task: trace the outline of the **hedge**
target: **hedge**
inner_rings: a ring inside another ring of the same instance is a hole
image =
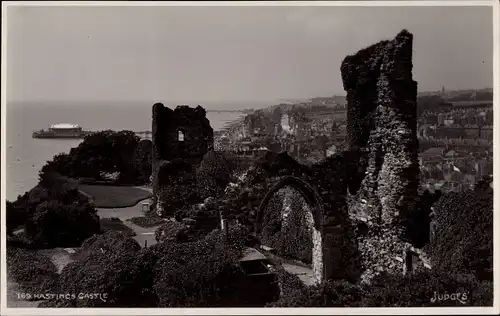
[[[481,189],[459,193],[452,192],[442,196],[434,206],[435,212],[435,218],[437,229],[435,239],[428,244],[425,248],[434,265],[444,270],[452,271],[456,273],[469,272],[475,274],[479,279],[492,280],[493,256],[493,189],[488,187]]]
[[[153,288],[159,299],[159,307],[197,307],[234,306],[234,301],[244,293],[238,290],[238,285],[243,275],[238,263],[244,243],[244,237],[240,235],[232,236],[228,241],[224,241],[222,234],[216,230],[203,239],[195,242],[182,244],[174,243],[164,243],[157,245],[165,255],[159,259],[154,269],[155,278]]]
[[[493,302],[493,290],[491,282],[480,282],[473,275],[467,274],[456,274],[441,270],[434,270],[430,272],[424,272],[413,274],[408,276],[394,275],[379,275],[373,280],[372,284],[364,289],[363,297],[361,302],[362,306],[369,307],[427,307],[450,306],[492,306]],[[434,299],[434,297],[443,297],[447,294],[451,297],[445,300]],[[462,302],[457,299],[460,298]]]
[[[7,270],[9,278],[19,284],[23,292],[27,294],[34,295],[49,293],[57,293],[59,287],[58,276],[56,267],[50,258],[35,251],[11,247],[7,246]]]

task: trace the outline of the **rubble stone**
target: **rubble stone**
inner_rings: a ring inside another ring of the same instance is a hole
[[[191,170],[195,170],[197,166],[201,161],[206,153],[213,148],[214,136],[213,130],[206,116],[206,111],[200,106],[193,108],[184,105],[178,106],[173,110],[160,103],[155,103],[152,109],[152,133],[153,155],[152,164],[153,196],[156,197],[161,187],[169,185],[170,172],[174,169],[170,163],[175,160],[181,160],[183,163],[191,165]],[[181,176],[179,170],[175,170],[178,176]],[[189,173],[190,170],[183,170]],[[154,205],[157,202],[155,198]]]
[[[365,270],[362,280],[367,281],[379,272],[378,267],[390,268],[391,272],[403,272],[404,264],[394,265],[392,258],[403,253],[409,246],[404,240],[404,219],[415,211],[419,176],[416,103],[417,84],[412,78],[412,47],[413,35],[404,29],[392,41],[382,41],[345,58],[341,67],[342,79],[347,95],[347,121],[348,141],[351,151],[360,150],[358,174],[352,177],[355,189],[354,198],[350,200],[349,207],[350,219],[354,221],[351,226],[360,221],[367,221],[372,223],[367,236],[359,236],[358,244]],[[368,214],[367,219],[359,214]]]

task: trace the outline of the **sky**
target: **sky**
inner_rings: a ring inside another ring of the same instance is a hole
[[[344,57],[381,40],[394,38],[403,28],[414,34],[413,76],[419,85],[419,91],[437,91],[443,86],[448,90],[493,87],[493,19],[491,7],[270,7],[76,7],[12,7],[7,8],[7,100],[22,102],[45,101],[139,101],[150,100],[228,102],[237,101],[258,102],[307,98],[317,96],[345,95],[341,81],[340,66]]]

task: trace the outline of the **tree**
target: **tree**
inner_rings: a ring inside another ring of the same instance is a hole
[[[493,264],[493,188],[478,186],[474,191],[470,190],[464,193],[451,192],[442,196],[434,206],[436,229],[436,237],[426,247],[427,252],[431,257],[433,264],[443,270],[473,273],[481,280],[491,280]]]
[[[40,183],[35,187],[23,195],[18,197],[14,202],[7,202],[7,225],[8,233],[12,233],[16,228],[28,225],[31,230],[28,239],[33,238],[39,233],[41,228],[38,226],[41,214],[47,211],[46,207],[57,209],[63,208],[69,211],[78,208],[93,210],[94,213],[88,213],[92,218],[95,214],[95,210],[88,198],[80,193],[77,188],[77,182],[51,171],[46,171],[42,176]],[[78,232],[69,230],[72,233]]]
[[[28,214],[25,210],[14,203],[7,200],[6,205],[6,229],[7,235],[12,235],[15,229],[25,224],[28,218]]]
[[[121,131],[117,132],[108,130],[87,135],[82,142],[76,147],[71,149],[69,154],[60,154],[55,156],[53,160],[47,163],[42,169],[40,173],[40,180],[43,180],[46,174],[56,172],[65,176],[86,178],[101,179],[101,173],[119,173],[119,181],[123,183],[135,183],[141,170],[146,169],[142,163],[138,165],[135,160],[139,146],[140,138],[130,131]],[[138,151],[147,151],[147,144],[141,144],[141,149]],[[140,157],[148,156],[146,154]]]
[[[46,163],[41,169],[39,173],[39,180],[42,184],[46,179],[46,177],[51,174],[64,174],[70,176],[72,176],[73,169],[72,165],[73,163],[72,158],[69,154],[61,153],[54,156],[52,160]]]
[[[320,284],[309,287],[304,287],[300,280],[294,280],[291,275],[281,272],[279,279],[282,286],[282,294],[278,301],[268,305],[270,307],[359,307],[363,291],[359,286],[343,281],[325,281]]]
[[[382,274],[374,278],[371,284],[364,287],[361,305],[365,307],[421,307],[466,306],[492,306],[493,301],[492,282],[478,282],[476,278],[472,275],[461,273],[454,273],[449,271],[437,269],[427,272],[421,272],[405,276],[401,275],[394,275]],[[443,298],[447,294],[449,299],[438,299],[438,295]]]
[[[137,173],[137,179],[138,183],[148,183],[150,177],[152,173],[152,142],[149,140],[141,140],[138,144],[135,150],[134,155],[134,166]]]
[[[97,293],[106,294],[105,301],[98,298],[59,300],[53,300],[45,307],[196,307],[219,306],[238,306],[241,301],[248,297],[248,289],[242,282],[243,273],[239,266],[238,260],[246,241],[247,232],[237,228],[232,228],[228,239],[224,239],[220,232],[215,231],[199,241],[180,244],[166,241],[141,250],[137,242],[120,233],[112,232],[99,236],[93,237],[84,243],[76,261],[65,267],[60,275],[61,293]]]
[[[355,284],[344,281],[326,281],[317,285],[306,287],[295,277],[285,272],[278,271],[278,277],[281,287],[281,296],[277,302],[267,305],[271,307],[433,307],[456,306],[493,306],[493,289],[492,282],[478,282],[475,277],[467,274],[454,274],[447,271],[438,270],[407,275],[380,274],[373,279],[370,284]]]
[[[244,285],[244,276],[238,261],[246,241],[246,232],[236,227],[231,230],[227,242],[219,231],[215,231],[204,238],[195,242],[179,244],[175,243],[164,243],[155,245],[156,251],[163,254],[158,260],[154,269],[154,281],[153,288],[159,299],[159,307],[215,307],[240,306],[247,297],[252,295]]]
[[[20,291],[29,295],[51,293],[57,293],[58,289],[58,276],[56,267],[49,257],[35,251],[11,247],[8,243],[6,254],[8,276],[14,281],[19,284],[22,290]],[[27,299],[34,299],[34,297],[27,297]]]
[[[68,247],[79,246],[87,238],[100,231],[99,218],[94,207],[87,203],[80,203],[64,204],[60,201],[54,200],[50,200],[38,204],[34,213],[26,222],[25,231],[27,236],[37,244],[42,246],[57,247]]]
[[[163,208],[166,214],[172,215],[186,207],[193,205],[195,203],[200,202],[199,190],[193,189],[193,185],[197,181],[195,172],[190,164],[181,159],[175,159],[171,161],[163,163],[159,167],[157,178],[158,184],[158,191],[159,197],[158,202]]]
[[[143,270],[139,260],[140,246],[136,241],[119,232],[110,232],[102,235],[93,237],[85,242],[75,261],[67,265],[62,271],[60,277],[61,288],[59,293],[70,293],[99,294],[80,298],[76,297],[65,300],[53,300],[45,307],[151,307],[151,296],[145,289],[145,281],[142,276]]]
[[[221,195],[230,181],[234,179],[234,174],[238,167],[238,161],[236,157],[227,152],[218,152],[211,150],[205,154],[196,172],[196,178],[203,196],[205,198],[210,196],[217,197]]]
[[[315,143],[316,145],[323,153],[324,158],[328,157],[327,156],[327,152],[329,141],[328,137],[324,135],[320,135],[315,138]]]

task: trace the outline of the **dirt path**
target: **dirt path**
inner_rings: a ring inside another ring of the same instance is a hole
[[[143,248],[146,242],[148,246],[156,244],[154,233],[160,225],[148,228],[144,228],[134,224],[127,220],[133,217],[144,216],[142,209],[142,203],[147,202],[151,203],[151,199],[146,199],[137,203],[135,206],[123,208],[109,209],[97,208],[98,214],[101,218],[109,218],[114,217],[118,218],[124,222],[124,224],[132,228],[137,235],[133,237]],[[18,284],[12,280],[7,275],[7,306],[10,308],[37,308],[41,301],[30,301],[20,300],[18,297],[18,293],[22,293]],[[48,249],[40,250],[40,253],[49,257],[56,267],[58,272],[60,274],[64,267],[73,261],[71,258],[69,253],[63,248],[55,248],[53,249]],[[139,188],[152,193],[152,189],[148,187],[137,187]],[[24,231],[21,229],[15,233],[17,233]]]
[[[134,239],[138,242],[141,247],[150,246],[156,244],[157,242],[155,238],[155,233],[156,229],[160,227],[161,225],[145,228],[139,226],[134,224],[128,220],[124,220],[124,224],[133,229],[136,234],[137,235],[132,238]]]
[[[74,261],[71,257],[70,253],[63,248],[54,248],[52,249],[48,249],[40,250],[39,253],[49,257],[56,267],[58,273],[60,274],[62,270],[63,270],[65,266]]]
[[[97,214],[100,218],[110,218],[114,217],[119,218],[122,222],[133,230],[137,234],[133,238],[138,242],[141,247],[148,246],[156,244],[154,234],[157,228],[161,226],[161,225],[145,228],[136,225],[129,221],[130,218],[144,216],[142,209],[142,203],[146,202],[148,203],[152,203],[152,200],[150,198],[141,201],[135,205],[131,207],[110,209],[101,208],[97,208],[98,211]],[[153,190],[151,188],[143,187],[137,187],[151,192]]]
[[[307,268],[302,266],[290,264],[288,263],[283,263],[282,266],[288,273],[295,275],[307,286],[315,285],[314,284],[313,270],[311,268]]]

